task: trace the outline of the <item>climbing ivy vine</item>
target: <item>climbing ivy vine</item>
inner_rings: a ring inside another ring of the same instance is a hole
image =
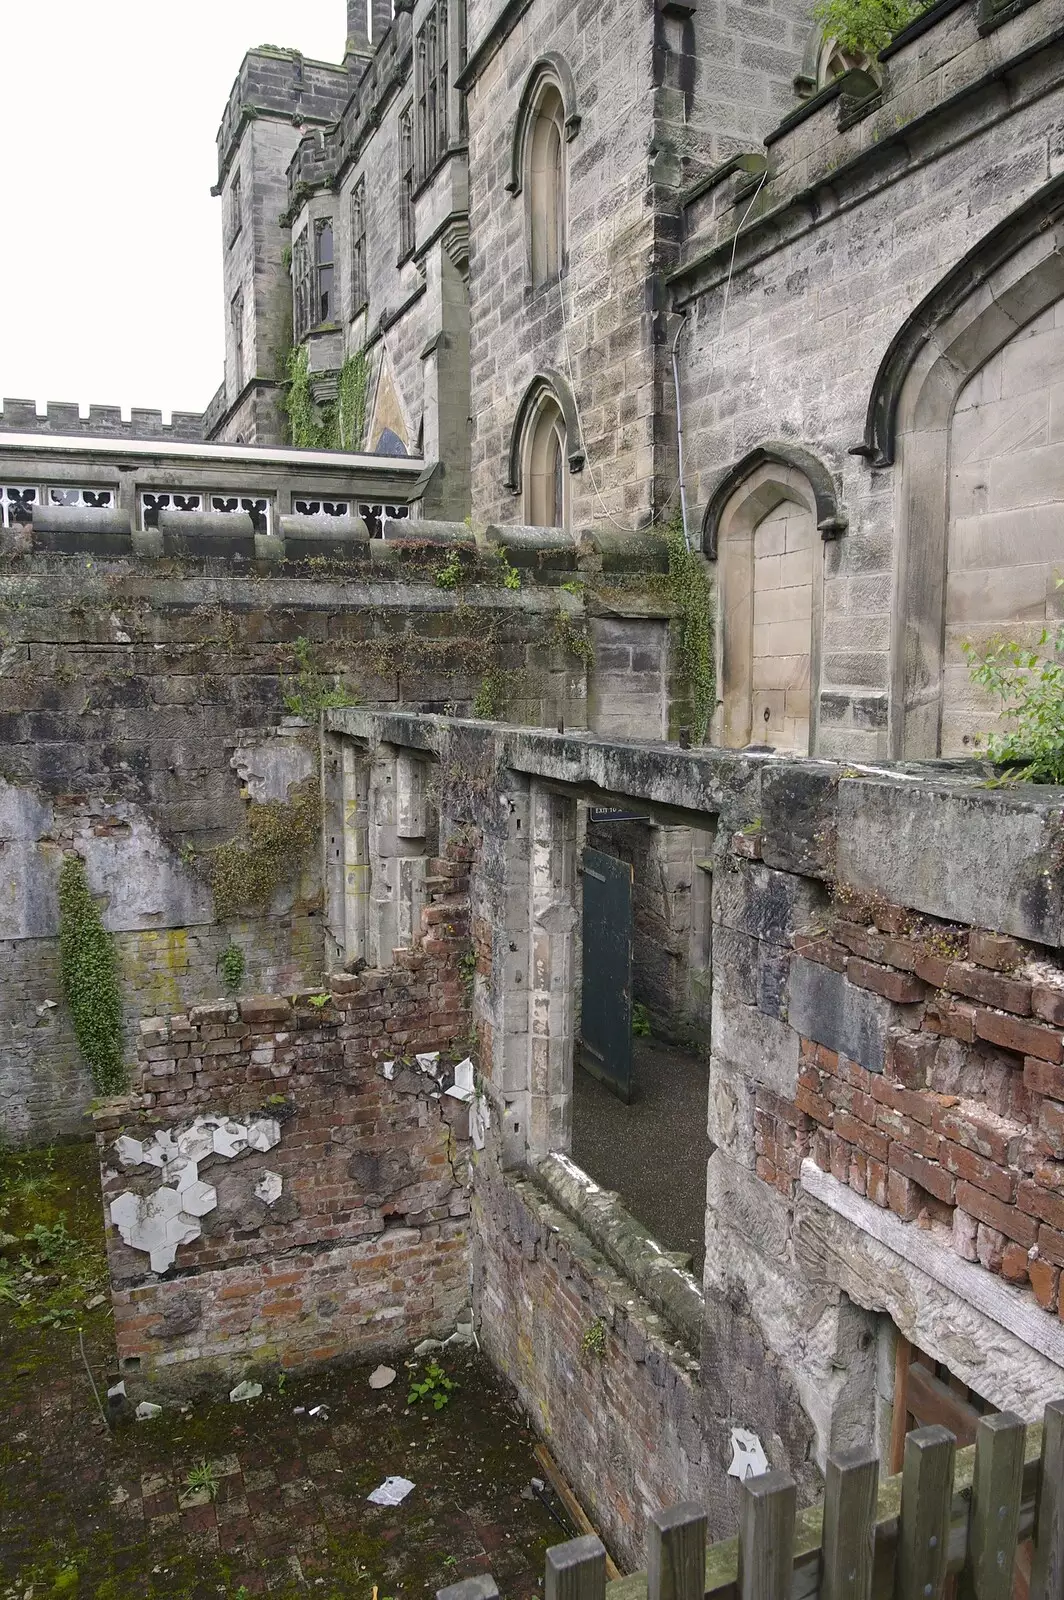
[[[369,387],[370,363],[364,350],[344,359],[339,373],[335,400],[320,404],[315,400],[311,383],[308,352],[305,345],[297,345],[289,351],[284,365],[285,387],[283,405],[288,421],[288,442],[299,449],[356,450],[361,447],[365,430]]]
[[[252,802],[249,806],[242,836],[214,849],[209,857],[208,876],[214,898],[216,918],[223,921],[246,909],[259,910],[268,906],[278,887],[291,880],[319,843],[322,808],[318,781],[310,778],[291,792],[288,801]]]
[[[58,888],[61,979],[78,1044],[88,1065],[97,1091],[104,1095],[119,1093],[126,1085],[122,1036],[122,1004],[118,978],[117,957],[112,938],[104,929],[100,913],[90,891],[82,859],[67,855],[60,870]]]
[[[698,554],[689,549],[681,520],[677,518],[665,527],[664,534],[668,549],[668,595],[679,614],[678,666],[682,686],[690,702],[693,723],[692,736],[696,743],[704,741],[716,698],[713,601],[708,573]]]

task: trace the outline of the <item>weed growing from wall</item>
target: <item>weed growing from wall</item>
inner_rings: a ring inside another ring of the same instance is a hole
[[[586,616],[574,617],[569,611],[559,610],[553,630],[554,640],[565,653],[577,657],[588,672],[594,666],[594,647],[588,626]]]
[[[927,9],[932,0],[820,0],[813,8],[813,17],[822,27],[826,37],[834,38],[842,49],[850,54],[873,57],[891,41],[898,33]]]
[[[246,964],[243,950],[231,939],[219,958],[218,967],[227,990],[234,992],[239,990],[244,977]]]
[[[60,958],[63,990],[70,1009],[75,1035],[99,1094],[108,1095],[119,1093],[126,1085],[122,1036],[122,1007],[116,953],[112,939],[104,929],[100,913],[90,891],[82,859],[73,855],[66,857],[60,870],[58,887]]]
[[[244,910],[265,910],[278,889],[293,878],[318,847],[322,812],[318,780],[311,778],[295,788],[287,801],[253,802],[249,807],[242,836],[212,850],[208,860],[208,880],[213,893],[216,917],[222,921]]]
[[[697,743],[704,741],[716,698],[713,603],[709,576],[700,556],[688,548],[681,521],[677,518],[664,529],[669,563],[667,586],[670,600],[679,613],[679,635],[678,665],[681,684],[691,706],[693,739]]]
[[[1007,781],[1064,784],[1064,625],[1053,634],[1044,628],[1035,646],[1027,646],[995,636],[980,654],[969,642],[963,646],[972,680],[1001,703],[1007,731],[987,735],[985,749],[991,760],[1008,768]]]
[[[318,666],[313,646],[307,638],[301,637],[294,642],[293,649],[296,676],[284,680],[282,697],[285,708],[291,715],[313,718],[323,710],[355,705],[359,703],[359,696],[344,686],[337,674],[333,674],[331,683]]]

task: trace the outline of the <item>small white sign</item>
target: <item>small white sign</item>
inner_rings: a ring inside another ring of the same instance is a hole
[[[396,1506],[402,1502],[415,1486],[413,1482],[402,1477],[396,1476],[390,1476],[376,1489],[366,1497],[370,1502],[384,1506]]]

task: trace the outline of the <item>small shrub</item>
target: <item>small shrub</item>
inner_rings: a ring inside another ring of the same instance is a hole
[[[596,1318],[585,1330],[581,1340],[581,1347],[584,1354],[601,1359],[605,1357],[608,1345],[608,1333],[604,1321],[600,1318]]]
[[[986,752],[994,762],[1008,769],[1005,781],[1064,784],[1064,624],[1053,634],[1044,628],[1034,648],[995,636],[980,654],[969,642],[963,645],[972,680],[1000,702],[1007,729],[987,735]]]
[[[261,909],[267,906],[278,888],[292,878],[319,843],[321,820],[320,788],[316,779],[309,779],[295,789],[287,802],[275,801],[250,804],[242,837],[212,850],[208,864],[208,880],[213,893],[217,918],[224,921],[244,909]]]
[[[650,1015],[646,1004],[636,1002],[632,1008],[632,1034],[637,1037],[649,1037],[652,1031]]]
[[[219,1482],[219,1477],[214,1464],[202,1459],[186,1473],[185,1483],[190,1490],[206,1489],[212,1501],[217,1497]]]
[[[293,643],[293,653],[296,675],[283,680],[282,698],[286,710],[292,715],[314,719],[320,711],[359,704],[359,697],[343,684],[338,674],[331,674],[331,682],[317,664],[314,649],[308,639],[301,637]]]
[[[457,1382],[448,1377],[439,1365],[431,1364],[425,1370],[424,1376],[419,1380],[413,1380],[407,1398],[407,1405],[419,1404],[422,1400],[429,1400],[436,1411],[442,1410],[450,1403],[451,1395],[459,1386]]]
[[[889,44],[895,36],[925,11],[932,0],[820,0],[813,8],[813,19],[822,26],[825,36],[835,39],[844,51],[852,55],[874,56]]]
[[[452,591],[456,590],[462,585],[465,575],[465,571],[459,550],[455,547],[445,561],[436,568],[434,578],[436,584],[441,590]]]
[[[308,1004],[317,1009],[323,1009],[329,1002],[331,997],[329,993],[323,992],[308,997]]]
[[[238,991],[244,978],[245,968],[245,959],[243,950],[231,939],[219,958],[218,967],[227,989],[233,992]]]

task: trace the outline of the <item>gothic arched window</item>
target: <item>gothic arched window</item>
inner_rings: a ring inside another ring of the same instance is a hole
[[[527,143],[528,159],[527,187],[530,259],[533,286],[537,287],[558,276],[564,264],[566,243],[565,148],[565,115],[561,95],[553,82],[546,79],[532,107]]]
[[[568,469],[565,424],[560,407],[552,395],[545,393],[529,421],[526,438],[524,469],[525,499],[524,516],[527,523],[537,526],[567,527],[569,514]]]

